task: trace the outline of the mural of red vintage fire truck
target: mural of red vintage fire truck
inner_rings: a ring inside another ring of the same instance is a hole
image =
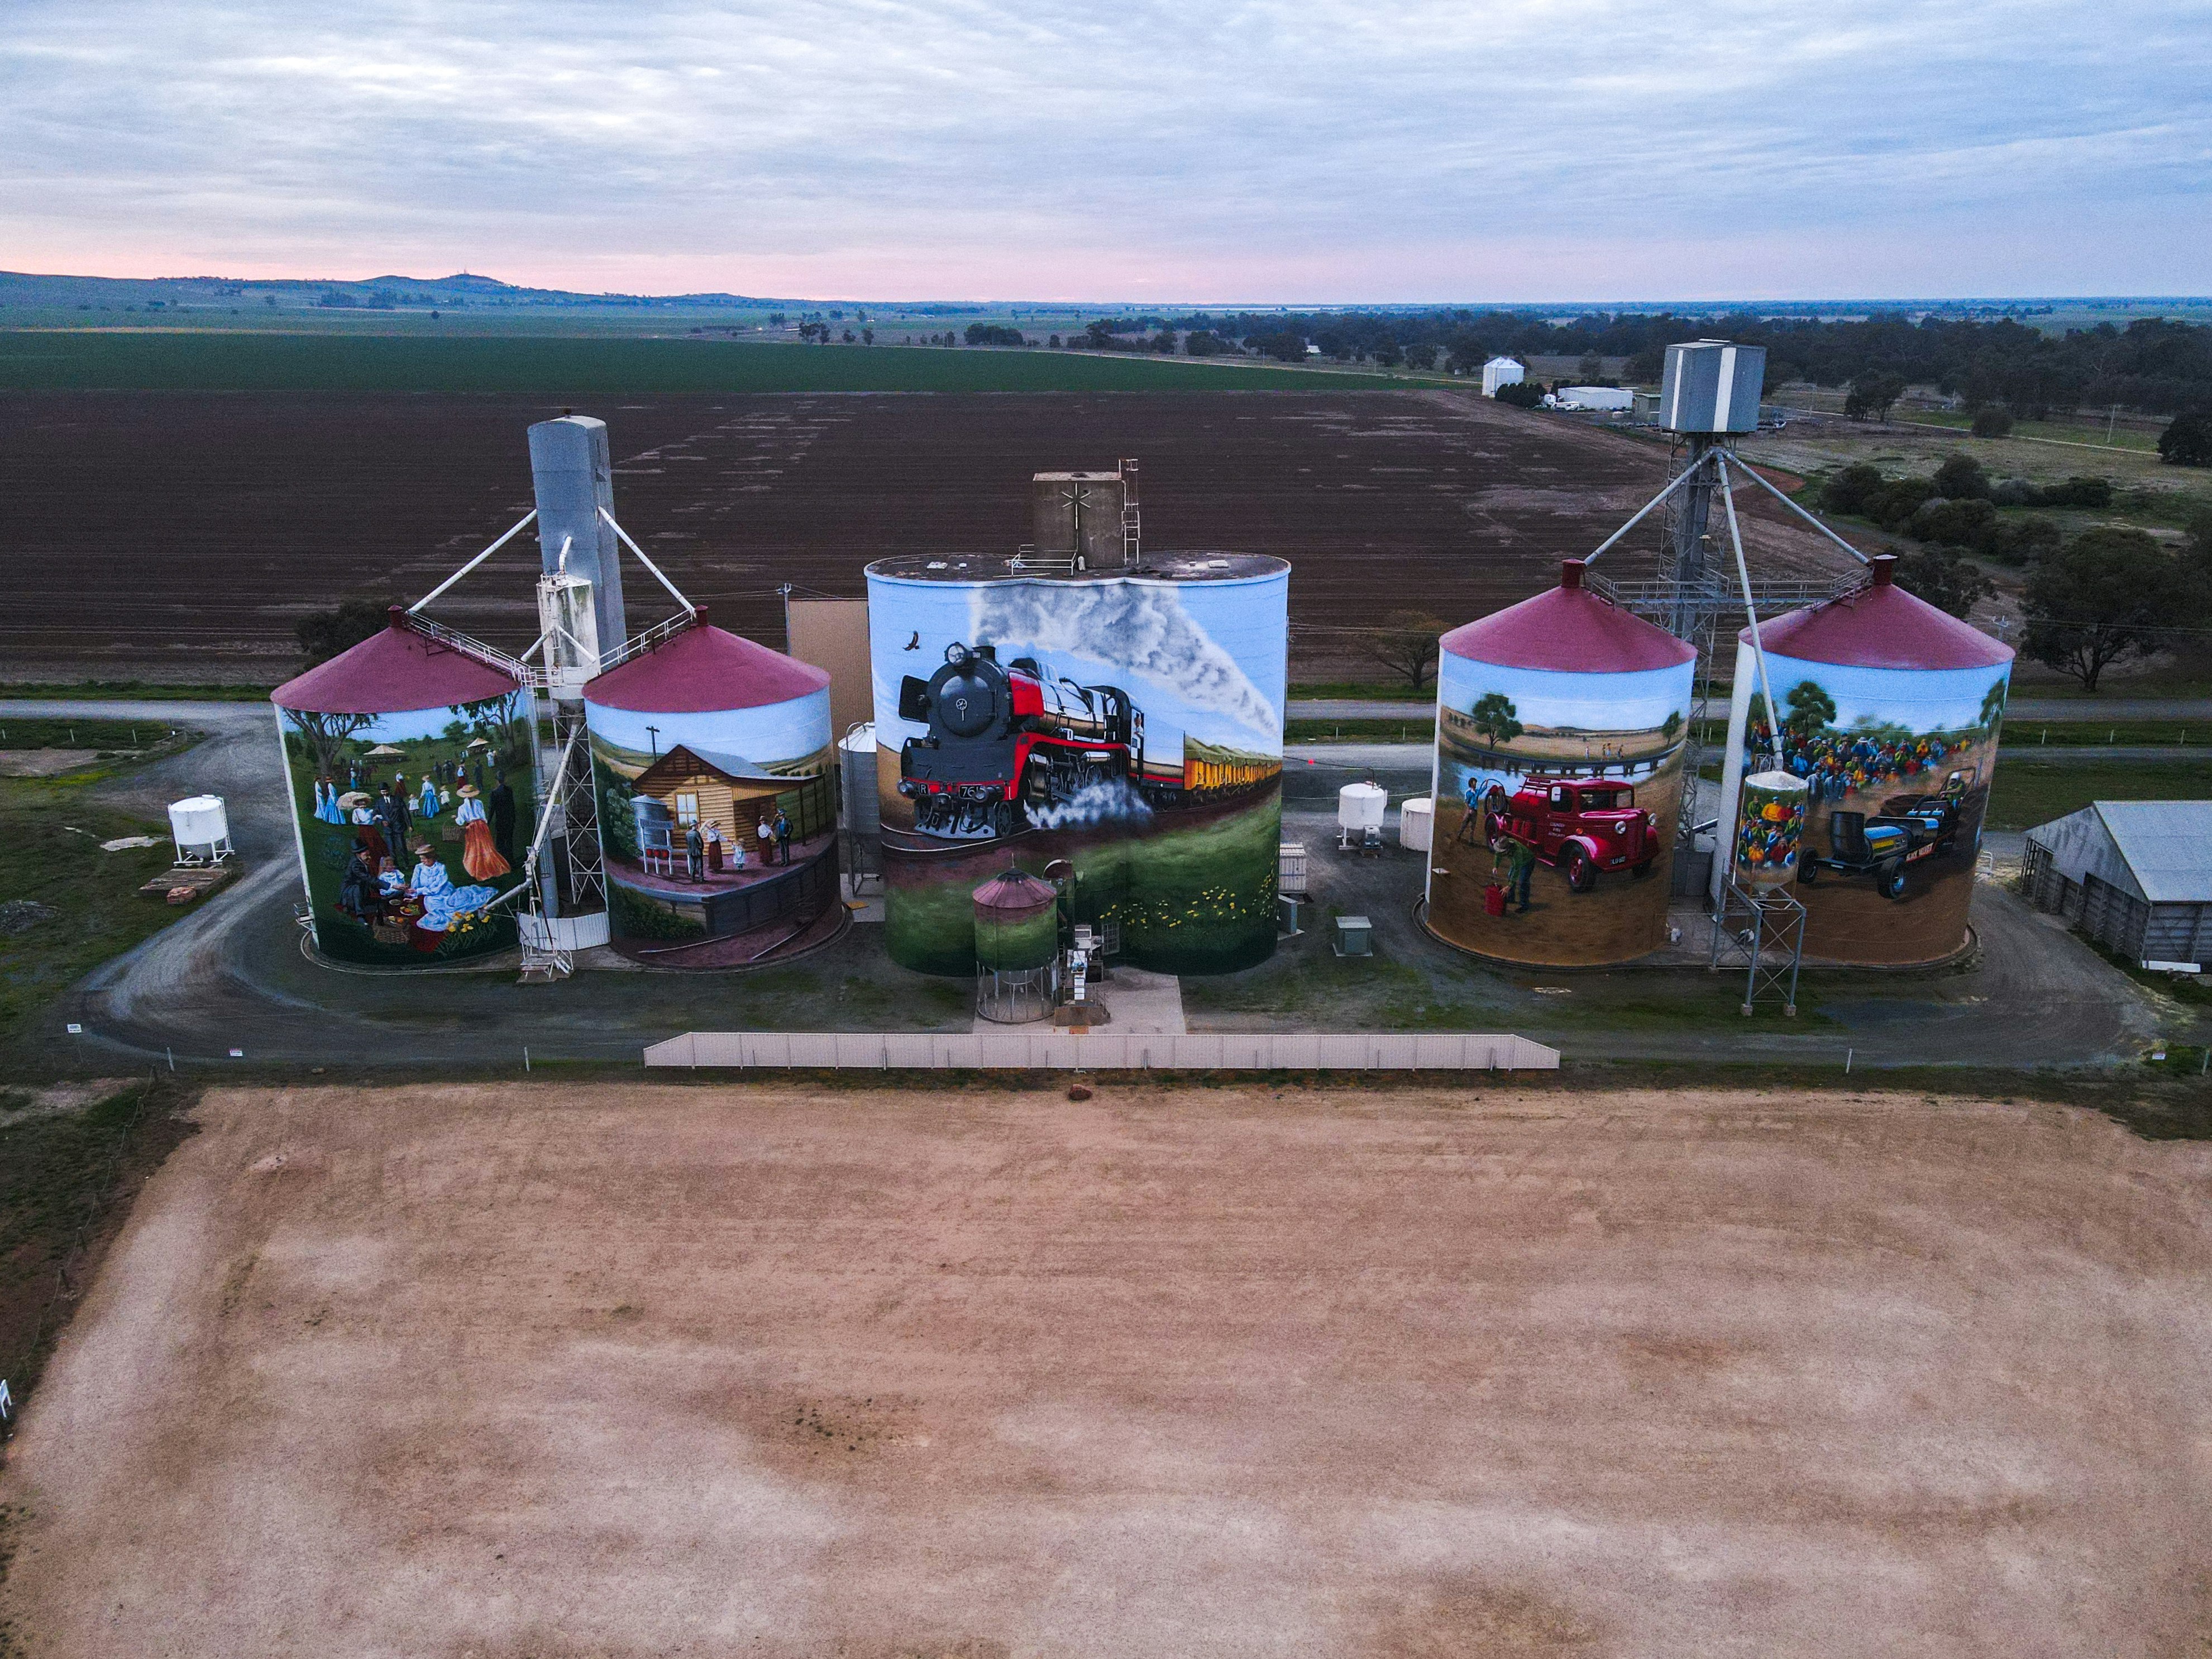
[[[1540,862],[1559,868],[1573,892],[1589,892],[1601,872],[1625,870],[1636,880],[1649,877],[1661,848],[1656,815],[1636,805],[1634,787],[1613,779],[1534,774],[1525,776],[1510,796],[1503,783],[1492,782],[1462,827],[1482,823],[1482,834],[1493,848],[1514,841],[1530,848]]]
[[[916,830],[940,841],[981,841],[1015,835],[1060,811],[1082,810],[1101,817],[1134,816],[1180,803],[1185,789],[1182,769],[1146,768],[1143,715],[1123,688],[1052,678],[1030,657],[1000,664],[994,645],[948,646],[945,662],[927,680],[908,675],[900,684],[900,718],[927,725],[929,732],[902,744],[899,793],[914,803]]]

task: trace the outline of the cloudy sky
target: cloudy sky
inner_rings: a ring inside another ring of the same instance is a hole
[[[528,283],[632,291],[717,289],[775,295],[1298,301],[2206,293],[2212,290],[2212,0],[1848,0],[1764,8],[1642,0],[1227,0],[1214,5],[968,0],[5,0],[0,24],[0,268],[111,275],[433,276],[462,268]]]

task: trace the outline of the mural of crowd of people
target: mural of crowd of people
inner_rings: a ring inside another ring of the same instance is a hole
[[[496,902],[520,880],[523,851],[536,816],[526,711],[520,694],[448,708],[376,715],[279,710],[319,947],[339,959],[390,964],[478,954],[514,944],[513,905]]]
[[[1917,672],[1805,661],[1768,653],[1765,672],[1779,708],[1780,767],[1805,785],[1802,823],[1796,823],[1796,897],[1806,906],[1808,955],[1845,963],[1899,963],[1941,959],[1964,944],[1972,883],[2008,687],[2009,665]],[[1729,748],[1737,779],[1775,768],[1777,732],[1763,697],[1753,690],[1738,705]],[[1740,852],[1747,830],[1733,801]],[[1757,674],[1747,653],[1738,673]]]
[[[1441,938],[1486,955],[1538,964],[1576,965],[1631,960],[1656,950],[1664,941],[1669,872],[1676,833],[1691,665],[1623,673],[1580,674],[1504,667],[1446,654],[1440,665],[1436,823],[1428,891],[1427,923]]]

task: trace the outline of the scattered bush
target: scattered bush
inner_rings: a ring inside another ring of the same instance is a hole
[[[1990,406],[1978,410],[1973,416],[1971,428],[1973,437],[1992,439],[2007,437],[2013,432],[2014,419],[2009,411],[2001,407]]]
[[[1986,501],[1991,496],[1991,486],[1978,459],[1966,453],[1955,453],[1947,458],[1938,467],[1932,480],[1936,495],[1954,501],[1970,499]]]
[[[1018,328],[978,323],[969,325],[964,332],[965,343],[971,347],[981,345],[1011,347],[1024,347],[1031,343]]]
[[[1546,391],[1540,383],[1528,380],[1500,385],[1495,395],[1495,400],[1515,407],[1532,409],[1539,406]]]
[[[2158,452],[2162,463],[2195,466],[2212,465],[2212,415],[2198,412],[2189,412],[2176,416],[2161,434],[2158,441]]]
[[[1964,620],[1977,602],[1994,592],[1994,585],[1978,567],[1947,549],[1929,546],[1901,556],[1895,571],[1898,585],[1945,612]],[[1985,502],[1949,504],[1980,507],[1985,514],[1990,511]]]

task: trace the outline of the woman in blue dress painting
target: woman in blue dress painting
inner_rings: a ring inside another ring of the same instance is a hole
[[[439,793],[432,775],[426,772],[422,778],[418,814],[426,818],[434,817],[439,811],[441,801]]]
[[[418,861],[404,884],[407,891],[422,905],[423,915],[415,924],[423,933],[443,934],[459,918],[482,908],[498,896],[495,887],[477,884],[458,887],[428,842],[416,846]],[[396,874],[386,878],[387,881],[397,884]]]

